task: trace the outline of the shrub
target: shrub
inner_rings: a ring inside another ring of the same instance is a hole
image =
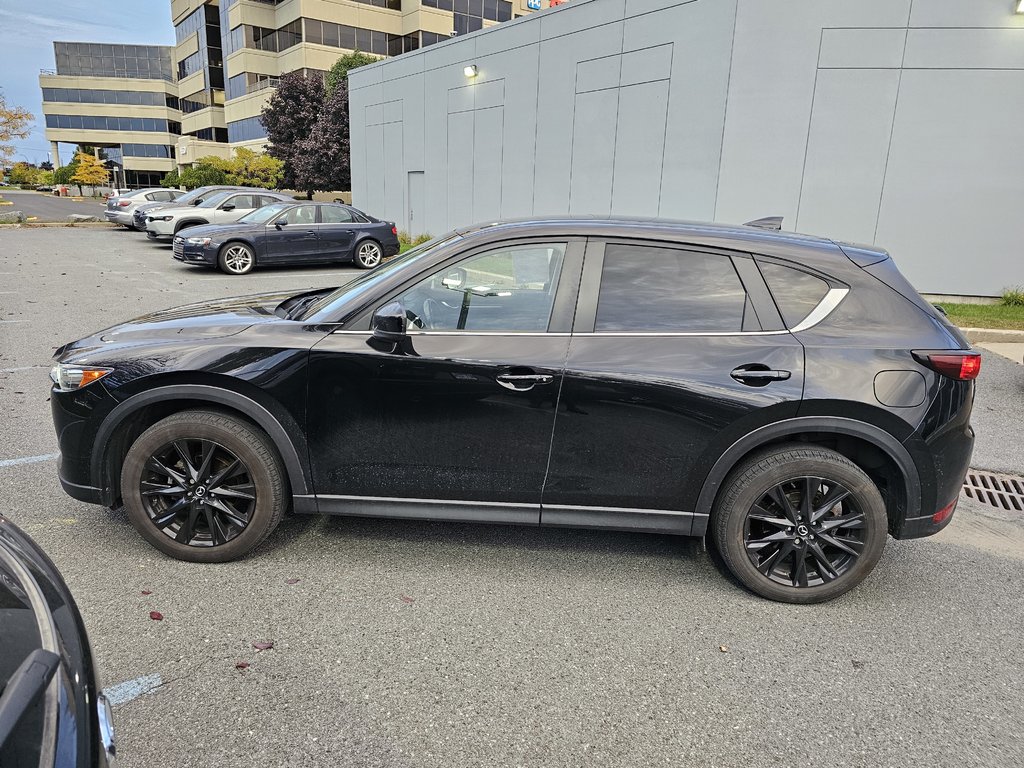
[[[432,239],[432,235],[425,233],[418,236],[412,241],[412,245],[419,245],[423,243],[427,242]]]
[[[1018,286],[1004,289],[1002,296],[1002,304],[1006,306],[1024,307],[1024,287]]]

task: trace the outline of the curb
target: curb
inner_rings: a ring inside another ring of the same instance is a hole
[[[960,329],[971,343],[988,342],[1024,343],[1024,330],[1011,330],[976,328],[962,328]]]

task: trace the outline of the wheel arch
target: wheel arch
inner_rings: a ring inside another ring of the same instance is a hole
[[[125,453],[136,437],[153,423],[174,413],[192,408],[203,407],[240,416],[263,430],[270,438],[282,460],[292,494],[311,494],[308,462],[303,460],[306,445],[298,446],[289,434],[302,434],[300,427],[292,418],[275,414],[264,404],[245,393],[206,383],[168,383],[141,392],[126,399],[113,409],[103,422],[96,436],[92,453],[91,474],[94,484],[104,495],[103,504],[114,505],[119,494],[118,478]]]
[[[229,236],[220,246],[217,251],[218,259],[225,249],[230,246],[237,243],[247,246],[253,252],[253,257],[254,267],[259,265],[259,250],[253,239],[249,239],[245,235],[239,234]]]
[[[176,223],[174,230],[175,235],[180,232],[180,231],[189,227],[206,225],[210,223],[202,219],[187,219],[180,222]]]
[[[888,510],[890,530],[898,529],[904,519],[919,516],[921,507],[921,480],[916,464],[905,446],[894,436],[877,426],[852,419],[836,417],[796,417],[767,425],[753,431],[733,443],[717,460],[705,478],[697,499],[692,535],[703,536],[707,531],[711,513],[728,474],[754,451],[776,444],[789,443],[805,443],[831,448],[852,461],[869,475],[880,488]]]

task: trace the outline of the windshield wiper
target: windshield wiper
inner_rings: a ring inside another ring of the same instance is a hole
[[[44,649],[37,649],[28,655],[15,671],[0,696],[0,748],[4,745],[21,718],[47,686],[60,665],[60,656]]]

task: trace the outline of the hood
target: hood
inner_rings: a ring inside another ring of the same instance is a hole
[[[294,295],[295,291],[288,291],[211,300],[154,312],[108,328],[93,335],[60,347],[53,356],[59,359],[72,352],[94,351],[111,344],[145,341],[182,341],[234,336],[254,324],[279,321],[274,311],[277,306]]]
[[[210,224],[188,227],[181,236],[186,237],[210,237],[216,239],[221,239],[225,236],[233,232],[250,231],[257,228],[262,228],[263,225],[243,223],[229,223],[227,224]]]

